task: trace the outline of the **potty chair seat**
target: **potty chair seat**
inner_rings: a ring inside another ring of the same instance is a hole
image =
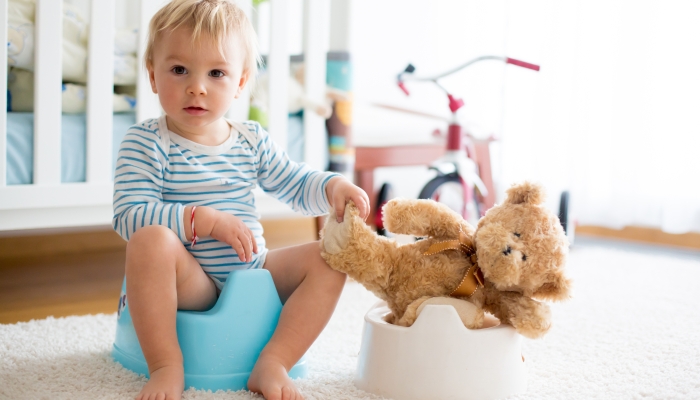
[[[234,271],[230,273],[215,305],[209,310],[201,312],[189,311],[177,311],[177,334],[183,357],[185,380],[185,388],[192,387],[203,390],[236,390],[247,389],[247,381],[260,353],[271,337],[277,325],[282,306],[271,276],[266,269]],[[116,335],[112,353],[113,359],[129,370],[148,376],[148,368],[134,329],[126,296],[126,280],[124,280],[120,300]],[[305,358],[303,357],[288,373],[292,379],[305,377],[308,369]]]
[[[471,330],[464,326],[456,310],[451,305],[427,305],[410,328],[389,324],[382,319],[390,311],[384,302],[378,302],[365,316],[363,335],[354,384],[361,390],[388,397],[405,400],[422,399],[440,400],[455,399],[497,399],[525,392],[527,385],[527,372],[521,350],[521,336],[509,325],[499,324],[497,319],[490,317],[491,327]],[[485,327],[490,319],[485,318]]]

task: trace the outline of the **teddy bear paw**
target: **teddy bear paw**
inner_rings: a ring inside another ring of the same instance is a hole
[[[537,324],[526,324],[518,326],[515,326],[516,331],[520,334],[531,339],[535,339],[543,337],[549,330],[552,325],[548,322],[545,322]]]
[[[340,223],[334,218],[335,212],[331,210],[330,215],[325,224],[323,237],[321,242],[323,247],[323,251],[329,254],[337,254],[344,250],[347,246],[350,238],[350,222],[347,217]]]
[[[523,312],[512,318],[510,322],[517,332],[526,337],[533,339],[539,338],[545,335],[551,327],[551,317],[549,307],[538,302],[538,306],[528,312]]]

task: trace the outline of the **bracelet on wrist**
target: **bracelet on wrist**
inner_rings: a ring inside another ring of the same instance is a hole
[[[191,212],[191,222],[192,238],[191,245],[189,246],[193,247],[199,239],[196,233],[195,224],[195,211],[197,207],[198,206],[193,206]]]

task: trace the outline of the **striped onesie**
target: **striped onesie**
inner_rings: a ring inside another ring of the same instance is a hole
[[[188,250],[221,290],[230,270],[262,268],[267,251],[252,190],[258,185],[266,192],[306,215],[319,215],[327,213],[330,207],[325,191],[326,183],[337,174],[313,170],[305,164],[299,164],[289,159],[286,153],[276,145],[258,123],[252,122],[239,123],[229,122],[232,127],[230,137],[219,146],[205,146],[186,139],[167,129],[165,115],[157,119],[149,119],[130,128],[120,146],[115,173],[113,204],[114,212],[113,227],[126,241],[138,228],[149,225],[163,225],[173,230]],[[193,248],[189,245],[183,224],[184,207],[197,205],[211,207],[231,214],[241,219],[252,231],[258,246],[258,254],[253,254],[252,263],[241,262],[235,250],[229,245],[209,237],[199,240]]]

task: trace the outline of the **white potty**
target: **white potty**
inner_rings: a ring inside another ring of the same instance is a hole
[[[390,311],[384,302],[379,302],[366,314],[362,342],[354,384],[361,390],[399,400],[427,399],[434,400],[461,399],[497,399],[526,392],[527,374],[521,351],[521,337],[510,325],[500,325],[474,330],[466,329],[454,308],[448,305],[427,305],[411,327],[401,327],[386,323],[382,318]]]

